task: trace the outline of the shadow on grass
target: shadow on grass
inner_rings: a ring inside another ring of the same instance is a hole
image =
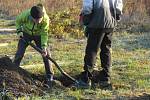
[[[136,96],[132,96],[130,97],[126,96],[128,97],[124,96],[116,97],[116,100],[150,100],[150,94],[144,93],[143,94]]]
[[[125,49],[126,50],[130,51],[138,49],[150,49],[150,41],[149,37],[150,39],[150,34],[148,33],[143,33],[139,34],[133,34],[129,35],[121,36],[114,37],[114,48],[119,48],[117,47]]]

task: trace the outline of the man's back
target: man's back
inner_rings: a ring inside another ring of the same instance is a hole
[[[92,28],[114,28],[116,25],[116,13],[118,13],[118,11],[121,15],[122,9],[122,0],[84,0],[83,2],[83,6],[82,13],[88,14],[89,12],[89,14],[92,13],[92,16],[88,25],[87,26],[87,27]]]

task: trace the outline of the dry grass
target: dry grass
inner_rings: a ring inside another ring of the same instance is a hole
[[[69,11],[72,12],[68,14],[72,14],[71,17],[72,15],[77,23],[78,19],[78,16],[80,13],[81,8],[82,0],[13,0],[15,1],[9,0],[0,0],[0,16],[2,19],[7,18],[12,18],[14,17],[24,10],[31,7],[31,6],[35,5],[39,3],[42,3],[45,7],[49,15],[54,14],[56,15],[56,11],[61,11],[61,12],[65,11]],[[122,28],[120,29],[133,30],[138,30],[139,32],[139,27],[141,31],[145,30],[148,30],[149,32],[149,27],[150,17],[149,19],[150,13],[150,0],[123,0],[124,2],[123,16],[120,27]]]
[[[35,5],[39,3],[45,4],[44,5],[48,11],[63,10],[61,9],[71,8],[78,7],[76,6],[80,4],[79,3],[78,0],[70,0],[72,1],[68,0],[14,0],[12,3],[12,0],[0,0],[0,13],[3,14],[11,16],[15,16],[16,15],[22,11],[26,9],[32,7],[30,6]]]
[[[34,5],[38,3],[43,3],[45,6],[47,10],[51,11],[60,10],[68,8],[72,8],[76,7],[80,8],[80,6],[82,2],[81,0],[80,1],[76,0],[13,0],[15,1],[9,0],[0,0],[0,13],[6,13],[4,14],[13,16],[16,15],[22,11],[23,10],[32,6],[33,5]],[[146,12],[150,14],[150,0],[124,0],[124,10],[125,14],[133,15],[134,13],[139,12],[137,13],[141,12],[140,13]]]
[[[137,12],[142,13],[146,12],[150,14],[150,0],[125,0],[124,3],[124,11],[127,15],[128,14],[132,15]]]

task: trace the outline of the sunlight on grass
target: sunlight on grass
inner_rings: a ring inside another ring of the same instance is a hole
[[[27,65],[21,66],[22,68],[27,70],[32,73],[37,74],[41,74],[45,73],[45,68],[43,64],[33,64],[35,65],[31,64],[33,65]]]
[[[0,43],[0,47],[3,47],[8,46],[8,43]]]

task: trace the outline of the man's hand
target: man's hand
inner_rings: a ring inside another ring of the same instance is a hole
[[[116,14],[116,20],[119,22],[121,19],[121,15],[120,14]]]
[[[42,49],[43,53],[42,51],[42,56],[46,57],[48,53],[47,52],[46,48]]]
[[[81,13],[79,17],[79,22],[82,27],[83,25],[83,15]]]

